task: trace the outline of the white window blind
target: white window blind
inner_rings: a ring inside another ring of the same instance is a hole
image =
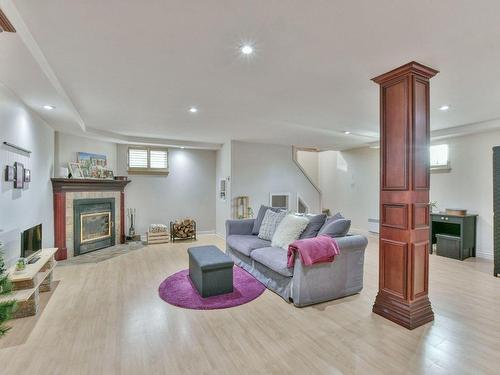
[[[164,169],[168,168],[167,151],[163,150],[151,150],[150,153],[150,168],[159,169]]]
[[[431,168],[449,168],[449,161],[448,144],[443,144],[441,145],[434,145],[430,147],[430,164]]]
[[[135,149],[131,148],[130,150],[129,148],[129,160],[128,162],[129,168],[148,168],[148,150],[146,149]]]
[[[131,147],[128,151],[128,173],[155,174],[168,175],[168,149],[151,148],[149,147],[141,148]]]

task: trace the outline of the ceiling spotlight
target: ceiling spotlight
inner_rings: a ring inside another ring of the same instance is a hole
[[[253,53],[254,52],[254,48],[250,45],[248,44],[244,44],[246,45],[241,46],[240,51],[245,55],[249,55]]]
[[[351,132],[349,131],[344,131],[344,134],[347,135],[351,134]]]
[[[179,148],[184,149],[185,149],[185,146],[182,146]]]
[[[190,107],[189,110],[189,112],[194,113],[198,112],[198,109],[195,107]]]
[[[46,110],[54,110],[56,107],[52,105],[45,105],[42,107]]]
[[[438,108],[442,111],[446,111],[449,110],[450,106],[449,108],[449,105],[444,105]]]

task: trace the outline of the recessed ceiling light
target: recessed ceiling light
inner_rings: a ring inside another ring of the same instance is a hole
[[[445,111],[449,110],[450,106],[449,108],[449,105],[443,105],[439,108],[441,111]]]
[[[198,109],[195,107],[190,107],[189,110],[189,112],[194,113],[198,112]]]
[[[241,46],[240,50],[242,54],[248,55],[252,54],[254,52],[254,48],[250,45],[248,44],[244,44],[246,45]]]
[[[348,135],[352,133],[349,131],[344,131],[344,134]]]
[[[54,110],[56,107],[52,105],[45,105],[42,107],[46,110]]]
[[[184,149],[185,149],[185,146],[182,146],[179,148]]]

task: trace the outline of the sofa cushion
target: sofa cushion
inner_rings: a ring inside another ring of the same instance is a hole
[[[287,251],[281,248],[277,247],[267,247],[265,248],[260,248],[253,251],[250,256],[255,261],[284,276],[289,277],[293,276],[293,268],[287,268]]]
[[[316,215],[307,215],[304,217],[308,218],[309,222],[307,226],[298,239],[312,238],[316,237],[319,231],[324,224],[326,219],[326,214],[320,214]]]
[[[280,211],[280,209],[267,206],[261,205],[258,213],[256,218],[255,219],[253,227],[252,234],[258,235],[257,234],[259,233],[263,218],[264,218],[265,214],[268,209],[274,212],[276,212]]]
[[[247,256],[250,256],[250,254],[254,249],[266,247],[270,246],[270,241],[265,240],[261,239],[254,235],[231,235],[226,238],[227,243],[232,249],[237,251]]]
[[[287,212],[285,211],[274,212],[268,209],[266,212],[259,231],[258,237],[265,240],[271,240],[278,226],[287,214]]]
[[[345,236],[349,232],[351,221],[344,218],[340,219],[327,221],[323,226],[318,233],[318,236],[323,235],[327,235],[331,237],[341,237]]]
[[[325,223],[326,224],[330,222],[335,221],[339,219],[345,219],[345,217],[339,212],[338,211],[335,215],[331,216],[327,216]]]
[[[309,223],[309,221],[306,217],[290,214],[286,215],[278,226],[272,238],[271,247],[280,247],[284,249],[288,249],[288,245],[297,240]]]

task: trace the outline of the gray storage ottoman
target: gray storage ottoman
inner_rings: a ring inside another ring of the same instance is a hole
[[[188,249],[189,259],[189,275],[193,283],[202,297],[207,297],[233,292],[233,269],[234,263],[232,259],[215,246],[199,246],[197,247],[192,247]]]

